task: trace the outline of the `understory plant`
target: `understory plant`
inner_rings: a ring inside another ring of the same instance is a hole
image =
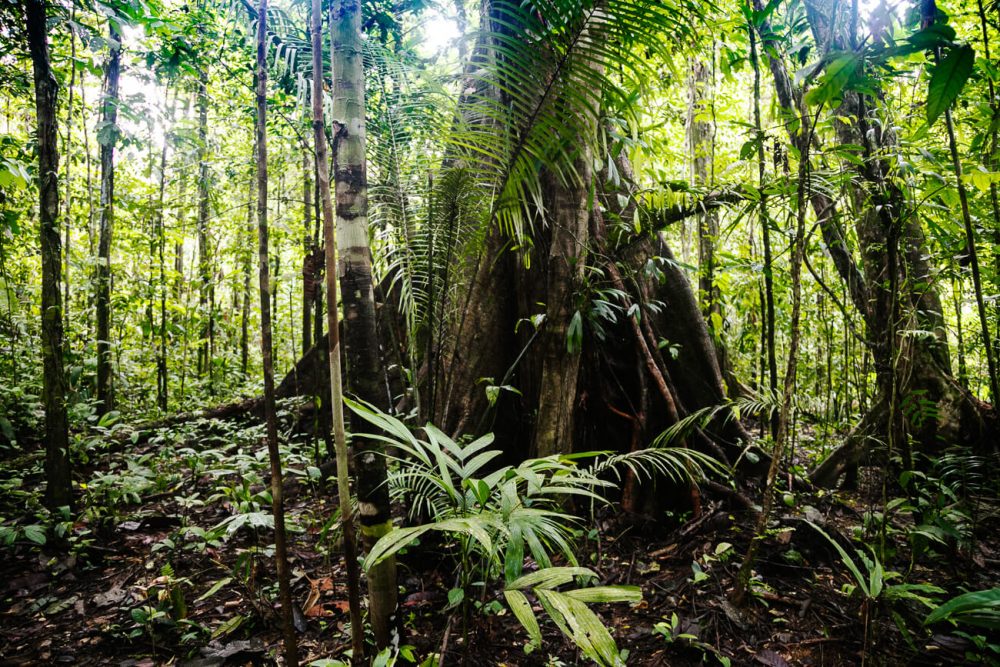
[[[935,607],[937,595],[944,594],[946,590],[930,584],[912,583],[891,583],[904,578],[901,573],[886,569],[872,547],[870,556],[860,549],[855,549],[856,559],[822,528],[814,523],[807,521],[809,525],[824,537],[836,550],[842,563],[852,576],[853,582],[843,588],[848,595],[861,594],[861,616],[864,629],[863,655],[867,655],[868,648],[872,640],[871,633],[872,620],[880,608],[886,609],[908,643],[913,647],[913,642],[902,612],[903,604],[916,603],[930,609]]]
[[[367,405],[346,401],[350,408],[380,431],[366,436],[382,440],[399,453],[389,456],[400,464],[391,471],[389,480],[392,496],[409,507],[410,519],[429,518],[422,524],[393,530],[374,545],[365,561],[366,570],[432,531],[451,535],[457,563],[456,586],[449,594],[450,606],[467,609],[468,593],[478,586],[484,599],[490,582],[503,578],[504,598],[531,638],[527,651],[541,646],[541,634],[527,595],[533,596],[556,625],[588,658],[601,665],[614,665],[621,659],[609,632],[588,604],[609,602],[640,602],[642,593],[634,586],[585,586],[597,576],[577,563],[572,537],[579,520],[567,511],[572,498],[593,510],[596,504],[608,502],[600,493],[614,488],[623,470],[630,470],[640,479],[657,473],[677,481],[696,482],[710,473],[728,473],[715,459],[690,449],[652,448],[624,454],[593,452],[529,459],[515,466],[496,466],[495,461],[501,454],[490,434],[468,442],[457,441],[430,424],[423,426],[420,438],[404,423]],[[529,555],[540,569],[526,574],[523,569]],[[569,565],[555,566],[559,558]],[[575,581],[576,588],[563,589]]]

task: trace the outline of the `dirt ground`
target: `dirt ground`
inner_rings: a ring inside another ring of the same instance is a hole
[[[272,665],[280,641],[272,599],[276,598],[268,530],[260,513],[215,542],[200,535],[236,513],[262,485],[212,499],[219,489],[239,487],[239,473],[184,468],[180,446],[161,456],[162,441],[153,438],[135,448],[95,456],[83,476],[91,476],[147,454],[156,459],[148,468],[171,472],[169,488],[121,502],[117,511],[87,517],[67,527],[69,537],[40,546],[25,538],[0,551],[0,665]],[[817,494],[797,493],[761,550],[755,599],[744,609],[735,609],[727,599],[753,523],[747,514],[707,494],[701,515],[668,522],[639,521],[609,508],[598,514],[598,530],[581,536],[580,564],[593,568],[603,583],[640,585],[643,602],[597,607],[630,665],[751,665],[962,664],[972,643],[943,629],[919,630],[927,609],[915,603],[863,605],[861,598],[841,591],[851,577],[832,547],[806,523],[806,519],[846,536],[862,524],[864,510],[875,502],[858,493]],[[445,610],[454,572],[436,544],[417,546],[400,557],[400,642],[418,662],[443,650],[446,665],[567,665],[588,664],[550,621],[543,624],[543,648],[526,654],[527,635],[507,609],[491,601],[503,600],[499,590],[486,588],[467,622]],[[349,645],[346,585],[331,516],[336,494],[300,475],[287,484],[287,512],[296,531],[289,537],[302,662],[342,658]],[[886,568],[909,574],[907,582],[933,583],[951,591],[995,586],[1000,580],[1000,520],[994,507],[982,505],[974,544],[912,561],[904,542]],[[0,504],[0,515],[10,518],[24,512],[24,496],[9,494]],[[194,438],[186,446],[207,442],[230,454],[236,445],[218,444],[226,437]],[[915,631],[908,641],[896,626],[896,617]],[[21,481],[25,489],[33,484],[30,471]]]

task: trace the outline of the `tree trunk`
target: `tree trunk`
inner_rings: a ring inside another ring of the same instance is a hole
[[[114,151],[118,136],[117,120],[121,50],[121,38],[113,21],[109,21],[109,55],[105,68],[105,91],[102,103],[102,128],[98,136],[100,147],[101,179],[100,204],[101,209],[96,280],[97,348],[97,381],[98,413],[102,415],[115,408],[114,385],[113,381],[110,318],[111,268],[111,250],[114,219]]]
[[[856,224],[863,273],[859,270],[845,239],[834,200],[816,189],[809,196],[832,259],[867,327],[866,343],[873,356],[880,394],[871,409],[877,413],[866,419],[866,428],[880,439],[908,443],[911,439],[926,451],[935,451],[942,442],[981,446],[988,442],[994,426],[986,417],[979,402],[955,381],[950,368],[940,299],[934,286],[924,235],[918,219],[891,178],[885,158],[872,157],[897,151],[895,137],[890,129],[868,131],[870,111],[865,108],[867,98],[849,90],[834,114],[838,142],[865,147],[865,161],[851,183],[851,198],[860,214]],[[837,49],[849,46],[849,39],[843,36],[843,16],[836,23],[823,7],[809,1],[807,15],[818,43]],[[794,90],[783,62],[772,55],[768,57],[778,100],[784,112],[799,115],[800,95]],[[822,465],[811,475],[815,483],[836,483],[831,473],[839,464]],[[922,405],[933,404],[930,410],[917,410],[901,420],[900,406],[920,396]],[[856,459],[857,443],[852,437],[844,446],[851,450],[836,456],[837,462]],[[935,337],[902,337],[899,332],[908,328],[935,331]],[[765,20],[758,28],[760,35],[768,35],[771,27]],[[762,3],[755,0],[755,9],[762,10]]]
[[[337,468],[337,481],[344,549],[344,560],[347,574],[352,643],[355,665],[364,661],[364,632],[360,596],[360,571],[357,559],[357,545],[349,482],[349,459],[345,427],[341,361],[339,311],[336,305],[336,277],[331,270],[325,275],[328,293],[332,296],[327,313],[328,343],[326,358],[328,362],[329,395],[333,414],[333,431]],[[326,264],[332,267],[336,261],[337,243],[334,228],[334,212],[331,190],[323,105],[322,20],[322,0],[312,0],[312,32],[313,66],[312,99],[313,135],[316,152],[316,177],[322,209]],[[312,203],[309,199],[311,185],[307,181],[306,209],[310,210]],[[304,336],[309,328],[307,321],[304,327]],[[308,159],[304,157],[304,166],[308,169]],[[321,317],[318,310],[315,317]]]
[[[293,615],[284,520],[282,474],[278,444],[271,331],[268,243],[268,180],[266,123],[267,101],[267,59],[266,55],[267,15],[267,0],[260,0],[256,55],[257,74],[256,107],[257,180],[258,190],[257,214],[258,218],[260,306],[261,314],[261,345],[264,381],[264,399],[267,447],[270,461],[272,506],[275,534],[275,557],[279,589],[284,642],[284,657],[287,665],[299,665]]]
[[[160,313],[159,344],[156,361],[157,375],[157,403],[160,409],[165,412],[168,406],[168,376],[166,344],[166,299],[165,248],[166,242],[164,224],[164,198],[167,180],[166,175],[167,159],[174,117],[174,103],[168,105],[168,127],[161,152],[159,166],[158,199],[155,217],[156,251],[157,255],[159,284],[159,309]],[[176,103],[176,92],[173,102]]]
[[[365,158],[365,84],[362,52],[360,0],[337,0],[334,4],[333,41],[334,90],[333,116],[342,122],[336,126],[333,156],[336,187],[336,218],[340,256],[338,268],[340,291],[344,309],[345,346],[349,389],[354,396],[386,410],[389,398],[380,365],[367,220],[367,184]],[[363,539],[370,545],[392,528],[385,461],[380,442],[355,436],[354,442],[360,521]],[[390,640],[390,618],[395,614],[397,590],[395,560],[387,559],[369,571],[370,614],[377,647],[384,648]],[[331,291],[328,310],[334,310],[334,299]]]
[[[591,151],[585,148],[586,142],[581,142],[581,154],[576,163],[578,183],[561,183],[559,177],[549,176],[547,189],[551,194],[550,238],[546,265],[546,320],[541,342],[542,367],[538,398],[538,416],[535,424],[534,451],[537,457],[570,453],[573,447],[573,423],[577,398],[577,381],[580,365],[580,349],[583,343],[583,315],[574,300],[584,274],[589,228],[588,196],[591,178]]]
[[[302,156],[303,188],[303,247],[301,344],[302,354],[305,354],[312,345],[313,326],[312,321],[312,309],[315,291],[318,287],[318,273],[315,266],[319,249],[316,240],[312,237],[313,189],[312,177],[313,169],[309,156],[310,152],[310,146],[308,140],[304,138]],[[321,313],[316,313],[317,318],[321,318]]]
[[[762,320],[763,347],[765,352],[768,391],[774,400],[777,396],[777,366],[775,336],[775,311],[773,269],[773,261],[770,240],[770,220],[765,189],[766,170],[765,161],[765,135],[762,128],[760,109],[760,70],[755,29],[751,25],[750,34],[751,60],[754,72],[754,125],[757,143],[756,152],[758,172],[759,221],[761,229],[764,265],[763,269],[764,283],[763,294],[764,298]],[[771,437],[776,440],[778,428],[777,414],[773,414],[769,421]]]
[[[250,316],[252,249],[254,202],[254,183],[256,172],[255,163],[250,172],[250,186],[248,190],[246,232],[240,236],[245,236],[242,252],[243,258],[243,277],[241,315],[240,348],[240,367],[241,375],[245,380],[248,372],[249,356],[249,322]],[[256,161],[256,141],[255,139],[253,153]]]
[[[43,367],[43,401],[45,412],[45,441],[46,445],[45,472],[46,481],[45,502],[50,509],[70,505],[72,501],[67,412],[65,402],[65,377],[63,365],[63,317],[60,291],[61,261],[58,184],[58,133],[56,116],[58,85],[51,68],[47,36],[46,13],[47,3],[43,0],[28,0],[25,4],[28,40],[33,67],[37,121],[37,147],[39,159],[39,211],[42,278],[41,309],[42,313],[41,340]]]
[[[214,286],[212,280],[212,261],[208,231],[209,200],[208,133],[207,123],[208,109],[208,76],[207,65],[203,65],[199,76],[198,91],[199,118],[198,123],[199,146],[198,151],[199,166],[198,177],[198,218],[197,227],[198,249],[199,299],[199,313],[201,325],[197,365],[199,376],[207,372],[210,394],[213,390],[212,358],[214,351]]]

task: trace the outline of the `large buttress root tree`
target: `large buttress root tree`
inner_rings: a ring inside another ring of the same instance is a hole
[[[491,204],[490,226],[478,248],[470,243],[455,253],[461,257],[468,246],[478,250],[476,260],[458,268],[462,283],[450,314],[449,342],[437,345],[442,376],[433,411],[435,421],[452,433],[493,430],[514,456],[525,455],[524,442],[533,442],[538,455],[565,452],[593,435],[599,448],[633,446],[632,442],[648,443],[665,426],[697,410],[721,405],[726,399],[715,349],[687,275],[677,268],[659,233],[624,233],[626,215],[616,211],[614,234],[605,234],[598,197],[606,188],[603,174],[591,172],[590,165],[609,160],[610,147],[599,143],[600,105],[616,99],[592,93],[594,81],[608,81],[602,70],[611,59],[618,68],[624,55],[614,51],[616,44],[636,39],[636,2],[585,7],[562,15],[528,15],[496,2],[490,10],[504,28],[490,32],[499,52],[484,59],[496,73],[498,91],[481,90],[471,96],[472,119],[491,118],[490,108],[525,109],[524,117],[504,118],[494,125],[470,123],[468,143],[483,141],[502,190],[517,183]],[[615,283],[607,276],[620,265],[629,302],[644,310],[636,328],[625,323],[626,304],[603,342],[590,321],[587,285]],[[692,437],[692,442],[733,461],[738,457],[747,436],[737,420],[720,419]],[[505,30],[515,26],[542,33],[540,23],[551,30],[552,42],[527,47],[509,38]],[[617,422],[624,415],[639,429],[635,441],[622,427],[596,433],[587,424]],[[506,130],[518,138],[512,154],[490,144],[481,134],[502,135]],[[664,337],[684,349],[677,359],[665,360],[657,348]],[[533,155],[547,154],[543,171],[515,152],[526,145]],[[631,197],[630,189],[610,190],[599,199],[612,202]],[[650,260],[668,267],[652,280],[643,270]],[[647,8],[658,21],[672,21],[671,9]],[[656,301],[669,302],[659,314],[646,306]],[[542,90],[523,81],[529,71],[533,81],[545,82]],[[477,345],[454,343],[478,333]],[[669,214],[689,216],[700,210],[695,208]],[[634,351],[642,346],[647,351],[640,360]],[[592,239],[608,237],[596,248]],[[492,420],[478,417],[493,412]]]
[[[45,410],[45,437],[46,447],[45,470],[47,483],[45,497],[46,505],[53,509],[71,504],[71,474],[69,452],[67,411],[65,401],[66,382],[63,365],[63,317],[59,283],[61,272],[61,250],[58,215],[58,165],[56,108],[58,85],[51,69],[47,36],[46,13],[47,3],[43,0],[31,0],[25,3],[28,43],[33,66],[35,92],[39,165],[39,197],[40,243],[42,259],[42,324],[41,331],[43,366],[43,399]]]

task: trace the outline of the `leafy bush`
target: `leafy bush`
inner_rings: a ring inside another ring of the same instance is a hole
[[[461,588],[452,596],[455,606],[462,603],[469,588],[503,576],[505,599],[532,639],[529,649],[539,646],[542,637],[524,592],[530,590],[563,633],[597,664],[615,664],[619,656],[609,633],[586,604],[594,602],[639,601],[642,593],[631,587],[580,588],[569,591],[555,590],[578,577],[594,577],[592,571],[579,567],[571,540],[578,519],[565,511],[565,502],[574,497],[592,504],[607,502],[598,492],[613,488],[623,469],[630,469],[641,478],[657,472],[678,480],[697,481],[709,471],[724,472],[713,458],[688,449],[653,448],[622,455],[597,452],[529,459],[518,465],[490,468],[501,451],[492,447],[493,435],[487,435],[462,445],[429,423],[422,429],[426,439],[418,438],[404,423],[367,405],[347,401],[350,409],[381,431],[367,436],[387,443],[401,454],[391,457],[401,464],[390,474],[390,488],[394,499],[406,501],[412,518],[425,514],[431,518],[430,523],[393,530],[374,545],[365,561],[366,570],[432,531],[448,533],[457,539],[458,578]],[[523,572],[525,557],[530,555],[541,569],[528,575]],[[562,557],[570,567],[554,567],[554,558]]]

